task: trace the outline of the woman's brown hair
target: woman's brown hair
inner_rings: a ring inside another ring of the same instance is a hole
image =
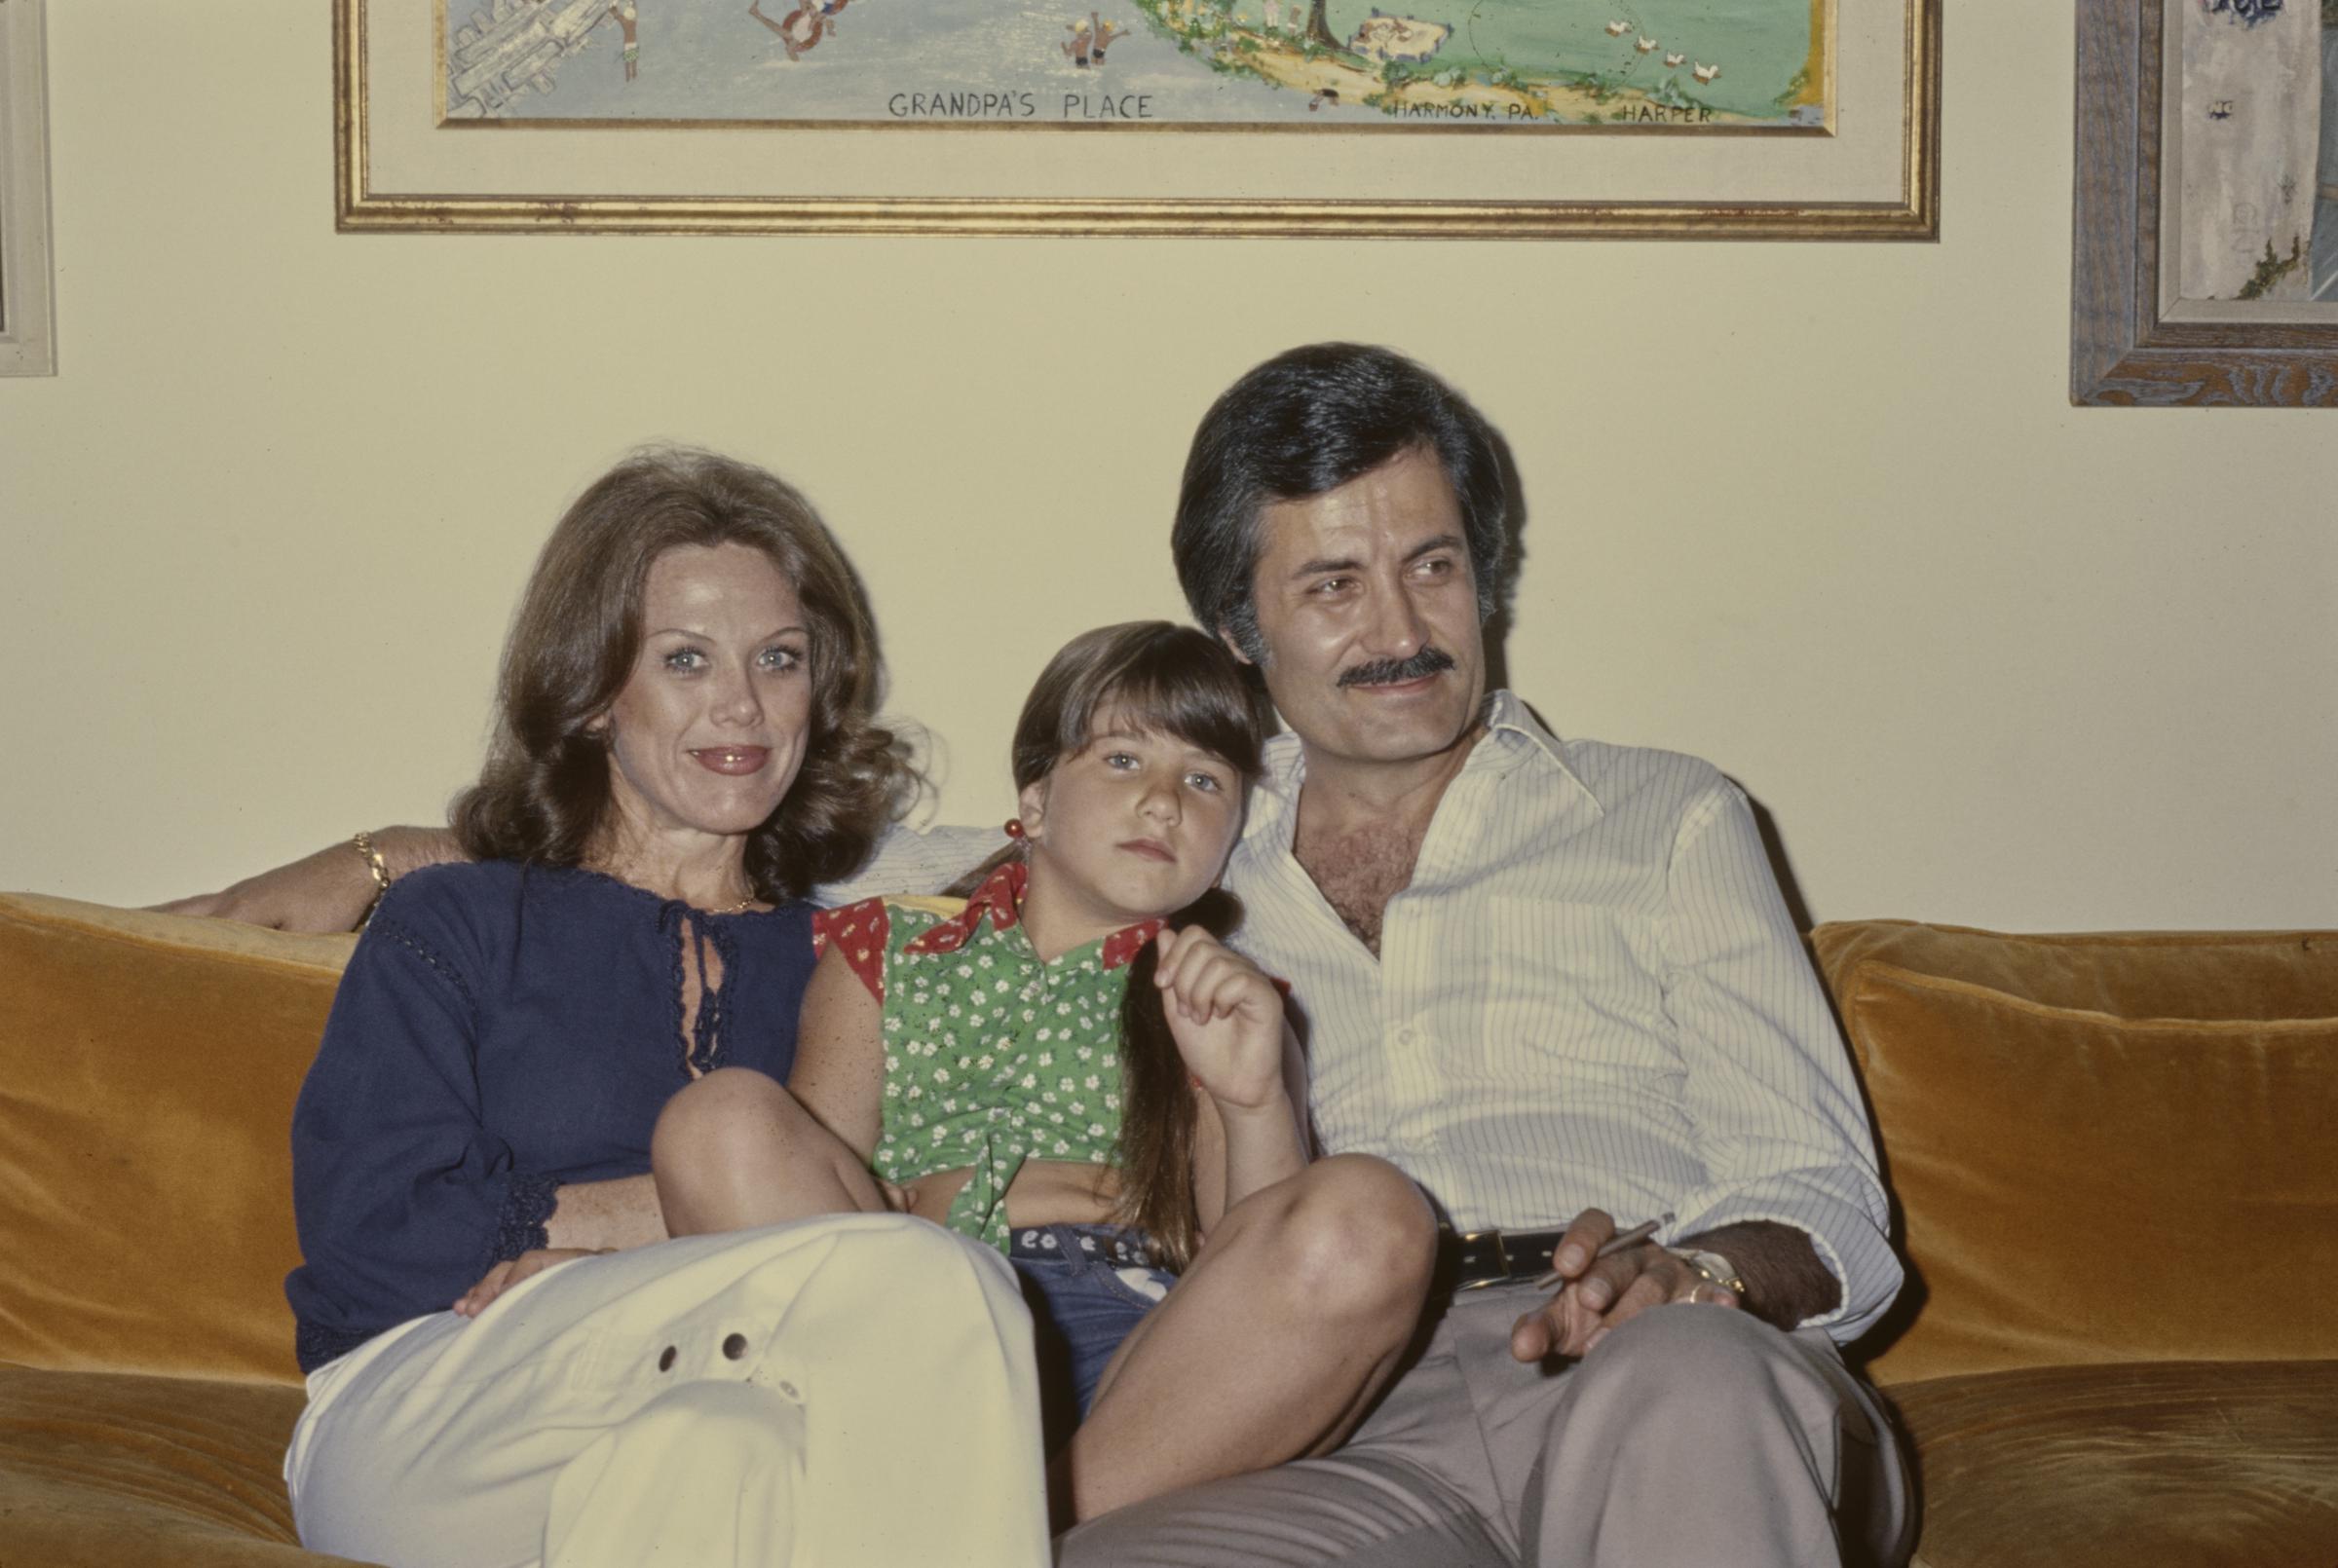
[[[740,543],[763,551],[796,588],[811,642],[811,712],[801,770],[774,813],[748,837],[744,868],[758,895],[776,902],[857,871],[885,827],[904,810],[922,784],[903,740],[872,720],[882,687],[882,663],[863,586],[815,511],[799,491],[766,470],[704,451],[659,447],[634,454],[597,480],[567,509],[540,554],[507,641],[499,683],[497,732],[479,779],[456,800],[452,829],[470,856],[574,866],[595,847],[611,807],[610,759],[600,720],[625,684],[639,652],[643,597],[651,563],[670,548]]]
[[[1102,720],[1169,735],[1226,761],[1246,792],[1261,771],[1268,720],[1263,694],[1227,651],[1201,631],[1164,621],[1141,621],[1099,628],[1074,639],[1047,664],[1027,699],[1014,733],[1011,756],[1017,792],[1044,778],[1061,761],[1085,749]],[[1192,1169],[1196,1118],[1195,1094],[1168,1025],[1160,990],[1152,984],[1157,951],[1149,943],[1131,964],[1121,1013],[1122,1114],[1119,1140],[1121,1194],[1116,1217],[1147,1232],[1163,1266],[1180,1271],[1189,1263],[1199,1240]],[[1214,889],[1166,919],[1172,928],[1200,924],[1222,938],[1239,921],[1239,905],[1228,895]],[[962,895],[1018,849],[1011,846],[952,889]]]

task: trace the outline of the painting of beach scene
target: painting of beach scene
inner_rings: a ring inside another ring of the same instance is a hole
[[[1522,131],[1575,128],[1810,131],[1831,125],[1830,0],[437,0],[443,120],[562,124],[1019,125],[1124,130],[1391,126]]]

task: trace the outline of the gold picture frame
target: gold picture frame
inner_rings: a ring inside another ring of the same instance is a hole
[[[2175,298],[2163,227],[2181,148],[2170,139],[2170,118],[2180,96],[2171,81],[2165,0],[2078,0],[2070,400],[2078,406],[2338,406],[2338,312]]]
[[[1834,123],[1806,131],[1573,128],[1520,134],[1441,128],[1153,130],[1046,135],[1030,127],[816,128],[698,123],[631,125],[447,120],[441,107],[433,24],[411,0],[334,0],[336,224],[344,232],[564,232],[1308,237],[1931,240],[1939,238],[1941,0],[1835,0]],[[1356,148],[1372,149],[1371,192],[1358,194]]]

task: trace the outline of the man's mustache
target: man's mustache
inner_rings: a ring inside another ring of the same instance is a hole
[[[1340,688],[1399,684],[1421,679],[1453,669],[1456,663],[1451,655],[1432,646],[1424,645],[1414,654],[1403,659],[1376,659],[1350,667],[1338,677],[1336,685]]]

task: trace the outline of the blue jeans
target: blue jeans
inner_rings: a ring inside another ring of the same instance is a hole
[[[1008,1258],[1021,1280],[1035,1322],[1042,1408],[1051,1452],[1089,1412],[1102,1374],[1122,1341],[1166,1293],[1177,1277],[1150,1264],[1142,1232],[1105,1224],[1057,1224],[1012,1229]]]

